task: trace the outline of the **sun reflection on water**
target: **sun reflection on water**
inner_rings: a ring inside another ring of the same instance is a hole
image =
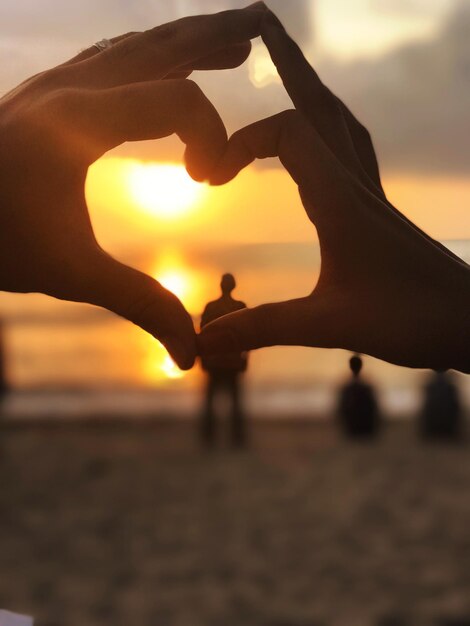
[[[179,369],[162,344],[157,340],[149,336],[144,336],[145,344],[145,350],[146,356],[143,365],[143,374],[146,381],[150,383],[155,384],[170,380],[178,380],[184,378],[186,373]]]

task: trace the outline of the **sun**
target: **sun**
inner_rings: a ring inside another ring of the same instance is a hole
[[[184,300],[187,296],[190,290],[189,279],[180,269],[168,269],[170,270],[165,270],[161,273],[156,273],[156,279],[167,289],[177,296],[180,300]]]
[[[164,375],[167,378],[175,380],[183,378],[186,373],[179,369],[171,357],[168,355],[164,357],[163,361],[160,366],[161,371]]]
[[[128,169],[128,184],[131,195],[137,207],[144,212],[152,216],[168,220],[174,219],[188,212],[201,200],[207,189],[207,185],[198,183],[191,179],[183,166],[169,163],[146,163],[136,162]]]

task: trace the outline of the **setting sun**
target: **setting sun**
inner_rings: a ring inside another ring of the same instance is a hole
[[[153,216],[169,219],[178,217],[190,210],[205,192],[205,185],[192,180],[182,165],[164,163],[160,164],[135,162],[128,170],[128,183],[133,198],[138,208]]]
[[[157,274],[156,278],[163,286],[181,299],[184,299],[188,294],[190,287],[188,278],[181,270],[175,269],[169,269],[160,274]]]
[[[167,378],[172,379],[179,379],[184,377],[185,373],[179,369],[171,357],[168,355],[164,357],[163,361],[160,366],[160,369]]]

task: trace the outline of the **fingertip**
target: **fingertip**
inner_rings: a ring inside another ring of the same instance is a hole
[[[186,371],[192,368],[195,362],[195,359],[197,355],[196,350],[196,345],[184,344],[179,337],[163,337],[161,341],[175,363],[181,370]]]
[[[211,150],[211,154],[197,150],[188,146],[185,152],[184,159],[186,169],[190,177],[195,181],[201,183],[210,182],[212,175],[218,168],[218,164],[223,157],[226,145],[226,140],[225,145],[218,150],[216,149]]]
[[[196,356],[193,357],[189,359],[189,358],[179,363],[175,361],[180,370],[184,371],[188,371],[192,369],[195,363],[196,357]]]
[[[218,137],[214,133],[210,144],[208,140],[204,145],[194,145],[188,144],[184,154],[184,161],[186,169],[191,178],[197,182],[202,183],[208,181],[213,170],[215,169],[222,158],[227,146],[227,135],[223,125],[218,131]]]
[[[227,52],[226,61],[224,65],[224,69],[233,69],[238,67],[244,63],[247,59],[251,53],[252,47],[251,41],[247,41],[240,44],[235,45],[231,50]]]
[[[208,181],[207,173],[203,169],[200,165],[195,164],[186,162],[185,167],[186,165],[186,170],[189,176],[196,182],[201,184]]]
[[[207,183],[211,186],[215,187],[224,185],[235,177],[230,175],[225,171],[225,172],[221,169],[218,168],[212,172],[207,179]]]

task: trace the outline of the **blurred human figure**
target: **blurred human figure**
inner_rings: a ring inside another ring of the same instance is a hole
[[[363,363],[361,358],[357,354],[350,359],[349,363],[352,374],[352,380],[341,389],[338,411],[340,422],[344,433],[349,437],[372,437],[377,435],[379,428],[379,414],[378,407],[374,392],[371,386],[360,379],[360,374]]]
[[[458,389],[449,373],[444,371],[437,371],[432,374],[425,387],[423,403],[420,418],[420,431],[422,436],[428,438],[438,438],[457,439],[462,436],[462,412]]]
[[[202,358],[202,367],[207,373],[207,383],[205,403],[201,427],[201,435],[205,444],[210,446],[214,443],[216,414],[215,409],[215,402],[218,395],[224,394],[230,399],[231,433],[232,446],[241,447],[246,443],[246,430],[242,399],[242,376],[247,367],[247,352],[233,352],[220,355]],[[201,318],[201,329],[207,324],[224,315],[246,308],[246,304],[233,298],[232,293],[236,286],[236,282],[233,274],[223,274],[220,285],[222,294],[220,298],[207,304]]]

